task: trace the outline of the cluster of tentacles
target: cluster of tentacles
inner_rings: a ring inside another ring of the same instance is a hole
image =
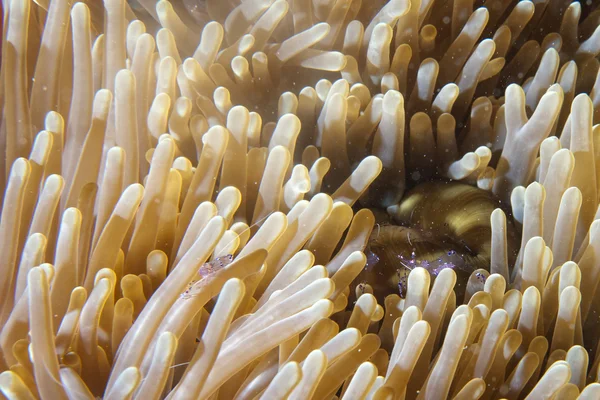
[[[0,393],[6,399],[345,399],[600,399],[600,221],[600,9],[596,1],[534,0],[103,0],[3,0],[2,49],[0,77],[2,210],[0,220]],[[382,254],[387,251],[389,271],[382,271]]]

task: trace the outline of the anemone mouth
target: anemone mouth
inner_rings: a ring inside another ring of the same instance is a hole
[[[422,268],[430,274],[432,286],[437,275],[445,268],[453,269],[457,275],[455,287],[456,296],[461,299],[465,297],[467,282],[474,275],[482,284],[490,273],[491,251],[491,216],[495,209],[504,208],[501,201],[491,193],[467,184],[445,180],[434,179],[427,182],[414,183],[409,187],[399,203],[388,207],[386,211],[374,210],[376,224],[366,248],[367,262],[364,271],[355,279],[356,299],[365,292],[373,293],[380,303],[390,294],[397,294],[404,299],[408,290],[408,277],[413,269]],[[520,232],[509,222],[507,237],[509,243],[507,250],[509,265],[513,265],[517,257]]]

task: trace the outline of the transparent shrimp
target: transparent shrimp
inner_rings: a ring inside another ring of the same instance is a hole
[[[209,262],[204,263],[198,270],[199,279],[195,279],[190,282],[187,286],[185,291],[181,295],[181,299],[190,299],[193,295],[192,290],[196,283],[206,277],[224,268],[230,264],[233,260],[233,254],[228,254],[223,256],[216,258]]]

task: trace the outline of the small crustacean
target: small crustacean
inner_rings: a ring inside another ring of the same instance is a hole
[[[225,267],[231,263],[233,259],[233,254],[229,254],[224,256],[218,257],[209,262],[203,264],[200,268],[198,273],[202,278],[211,274]]]
[[[384,223],[374,229],[366,251],[367,259],[366,267],[356,280],[357,284],[367,282],[380,302],[389,294],[395,293],[405,298],[408,287],[408,276],[413,269],[420,267],[426,269],[434,280],[443,269],[451,268],[457,273],[457,283],[455,289],[459,298],[463,295],[469,276],[479,269],[489,270],[491,246],[491,213],[501,205],[492,194],[469,185],[453,182],[434,181],[421,184],[409,191],[398,205],[389,207],[387,211],[394,223]],[[518,234],[512,225],[508,223],[507,232],[509,263],[516,255],[514,250],[518,248]]]
[[[233,254],[227,254],[227,255],[215,258],[209,262],[204,263],[198,270],[199,279],[195,279],[188,283],[185,291],[181,294],[181,298],[187,299],[193,296],[192,292],[195,284],[204,278],[212,274],[229,265],[233,260]]]
[[[215,17],[211,18],[209,14],[208,5],[206,0],[182,0],[183,5],[191,18],[193,18],[195,22],[201,26],[203,26],[210,22]]]
[[[408,276],[412,270],[418,267],[423,268],[429,272],[432,277],[437,277],[442,270],[449,268],[454,270],[458,273],[463,272],[470,273],[470,268],[465,262],[464,258],[454,250],[449,250],[446,254],[441,256],[434,260],[418,259],[414,250],[411,254],[410,258],[407,258],[403,255],[398,255],[399,267],[396,272],[398,276],[398,291],[401,298],[405,298],[408,285]]]

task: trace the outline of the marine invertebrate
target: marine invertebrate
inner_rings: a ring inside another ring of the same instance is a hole
[[[3,3],[1,148],[6,157],[0,179],[5,179],[0,227],[0,390],[7,398],[317,398],[598,398],[597,310],[598,260],[598,168],[597,143],[599,26],[596,5],[556,1],[486,2],[423,0],[362,1],[358,0],[127,1],[11,0]],[[394,209],[413,186],[434,178],[458,180],[494,193],[511,211],[494,210],[490,216],[490,274],[484,281],[477,270],[470,275],[463,299],[454,294],[457,276],[453,268],[434,268],[435,282],[424,268],[411,269],[404,299],[392,293],[380,305],[367,284],[347,311],[352,283],[368,262],[364,252],[376,222],[372,209]],[[522,233],[514,262],[509,255],[511,223]],[[199,277],[200,269],[231,253],[232,261]]]
[[[508,269],[500,270],[497,263],[492,261],[492,234],[491,217],[494,212],[501,212],[500,201],[489,192],[481,190],[470,185],[453,182],[433,181],[418,185],[407,193],[399,204],[387,208],[393,223],[382,223],[372,232],[370,241],[366,249],[367,259],[367,266],[357,279],[373,287],[376,296],[381,303],[386,295],[399,292],[401,297],[405,297],[407,290],[407,278],[411,271],[420,267],[428,271],[433,279],[445,268],[452,268],[458,276],[456,288],[458,299],[463,297],[468,277],[479,269],[478,276],[482,281],[490,274],[500,274],[508,281]],[[519,237],[512,223],[508,220],[507,233],[507,255],[510,260],[505,266],[512,265],[516,257]]]

